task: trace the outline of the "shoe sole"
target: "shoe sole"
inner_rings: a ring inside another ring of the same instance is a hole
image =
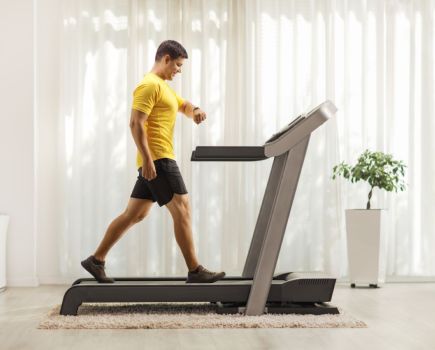
[[[213,283],[218,281],[225,277],[226,274],[224,272],[222,275],[218,275],[213,278],[212,280],[206,281],[190,281],[186,280],[186,283]]]

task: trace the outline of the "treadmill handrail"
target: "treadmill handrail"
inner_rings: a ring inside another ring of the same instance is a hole
[[[267,158],[264,153],[264,146],[199,146],[192,152],[191,161],[254,161],[263,160]]]
[[[334,115],[337,109],[331,101],[327,100],[306,114],[302,114],[283,129],[268,139],[264,145],[260,146],[199,146],[192,152],[191,161],[256,161],[278,156],[290,150],[312,133],[316,129]]]

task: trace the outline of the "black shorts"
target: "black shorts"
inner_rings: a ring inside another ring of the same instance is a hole
[[[145,199],[151,200],[158,203],[160,207],[170,202],[173,197],[174,193],[179,194],[188,194],[187,190],[177,164],[175,160],[167,158],[163,158],[154,161],[157,177],[150,181],[146,180],[142,175],[142,168],[137,169],[139,173],[131,195],[132,198]]]

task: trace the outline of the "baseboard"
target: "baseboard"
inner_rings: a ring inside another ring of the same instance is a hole
[[[49,276],[39,276],[39,281],[41,285],[70,285],[76,280],[80,278],[87,277],[92,277],[90,276],[81,276],[69,277]]]
[[[36,287],[40,285],[38,278],[34,277],[29,277],[25,278],[8,278],[6,282],[6,287]]]
[[[386,283],[427,283],[425,282],[431,283],[435,282],[435,276],[389,276],[391,277],[387,277],[387,279]]]
[[[389,276],[383,284],[394,283],[435,283],[435,276]],[[350,284],[350,280],[347,278],[339,278],[341,279],[337,279],[337,284]]]

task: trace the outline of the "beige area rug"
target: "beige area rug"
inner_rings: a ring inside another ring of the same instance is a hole
[[[364,323],[350,316],[340,309],[340,315],[323,315],[269,314],[258,316],[244,316],[239,314],[227,315],[216,314],[216,305],[198,303],[194,304],[170,303],[108,303],[106,304],[84,304],[79,308],[78,316],[63,316],[59,314],[60,306],[55,307],[44,317],[38,328],[43,329],[169,329],[192,328],[364,328],[368,326]]]

